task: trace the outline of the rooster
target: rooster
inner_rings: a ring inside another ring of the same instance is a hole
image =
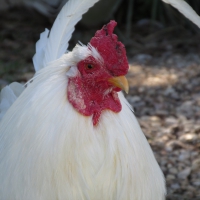
[[[111,21],[97,32],[87,45],[77,44],[71,52],[66,52],[68,41],[74,29],[74,25],[79,21],[81,17],[97,0],[70,0],[63,8],[55,21],[50,33],[46,28],[36,45],[36,53],[33,60],[36,71],[35,75],[25,86],[15,83],[3,89],[1,96],[1,102],[0,109],[3,114],[0,124],[0,200],[137,200],[165,200],[165,183],[163,174],[158,165],[151,149],[136,119],[130,106],[120,90],[128,91],[128,83],[125,77],[129,67],[124,46],[113,32],[116,25],[116,21]],[[8,97],[12,97],[10,103]]]

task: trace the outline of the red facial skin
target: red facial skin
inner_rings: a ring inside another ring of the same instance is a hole
[[[91,38],[90,44],[97,49],[103,59],[103,63],[101,63],[91,56],[79,62],[77,66],[79,73],[76,77],[69,78],[67,90],[67,95],[69,101],[78,112],[86,116],[90,116],[93,115],[93,124],[94,126],[98,124],[102,111],[107,109],[111,110],[116,113],[121,111],[122,107],[117,94],[121,89],[113,86],[112,84],[107,81],[114,76],[122,76],[126,74],[128,70],[128,65],[125,48],[122,43],[117,41],[117,36],[112,33],[117,22],[111,21],[108,25],[104,26],[101,30],[96,32],[95,37]]]
[[[90,57],[78,63],[78,69],[80,73],[78,76],[69,79],[67,91],[68,95],[68,99],[75,109],[82,114],[86,116],[90,116],[93,115],[93,125],[97,125],[102,111],[106,109],[109,109],[116,113],[121,111],[121,104],[118,98],[117,91],[120,91],[120,89],[115,87],[115,88],[108,82],[108,78],[112,77],[105,68],[95,61],[93,57]],[[109,92],[105,92],[110,88],[114,88]],[[87,67],[91,65],[94,68],[90,69]]]

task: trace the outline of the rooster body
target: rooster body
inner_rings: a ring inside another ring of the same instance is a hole
[[[102,116],[98,127],[93,127],[90,117],[85,117],[76,112],[69,102],[65,102],[65,86],[67,83],[65,75],[66,68],[56,69],[52,66],[41,71],[36,82],[31,83],[14,104],[3,119],[2,122],[4,126],[0,128],[0,133],[5,133],[1,139],[1,159],[5,160],[0,165],[0,172],[1,182],[0,195],[1,199],[40,200],[47,200],[64,199],[75,200],[80,199],[103,200],[120,200],[124,199],[135,200],[160,200],[164,199],[164,193],[165,189],[163,175],[145,138],[134,116],[122,94],[120,94],[120,100],[123,108],[121,112],[117,114],[107,110]],[[46,77],[48,78],[44,81],[38,79],[42,78]],[[10,123],[10,115],[12,115],[12,123]],[[56,91],[51,95],[50,91]]]
[[[116,35],[112,33],[116,22],[111,22],[96,33],[87,46],[82,45],[76,45],[72,52],[65,53],[68,40],[75,24],[81,18],[73,13],[64,14],[65,9],[69,10],[74,5],[84,8],[84,4],[89,1],[69,1],[68,6],[63,8],[48,37],[48,29],[43,33],[40,40],[37,44],[37,52],[34,58],[34,62],[37,73],[21,94],[15,101],[3,117],[0,124],[0,199],[7,200],[81,200],[165,200],[165,184],[163,175],[155,159],[152,151],[128,103],[120,91],[127,88],[124,76],[129,68],[123,44],[118,41]],[[62,16],[66,17],[69,23],[69,17],[74,17],[67,33],[65,28],[61,27],[59,31],[66,34],[59,34],[55,31],[62,20]],[[96,1],[87,5],[92,6]]]

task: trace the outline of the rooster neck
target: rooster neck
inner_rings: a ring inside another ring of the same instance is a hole
[[[99,122],[102,111],[107,109],[111,110],[116,113],[120,112],[122,108],[117,92],[113,89],[106,89],[108,90],[103,89],[102,85],[104,86],[108,83],[94,84],[90,84],[85,82],[81,79],[82,78],[78,76],[73,78],[69,78],[69,80],[67,89],[67,93],[68,99],[69,101],[76,110],[80,113],[85,116],[93,116],[92,121],[93,119],[93,125],[96,126]]]

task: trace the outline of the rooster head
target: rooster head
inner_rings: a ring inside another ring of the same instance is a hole
[[[76,67],[76,71],[75,75],[69,77],[67,89],[67,95],[69,101],[76,110],[83,115],[88,116],[92,116],[93,124],[94,126],[98,124],[102,111],[108,109],[114,112],[120,112],[122,108],[117,92],[121,91],[122,89],[128,92],[128,84],[127,80],[124,75],[126,75],[129,67],[126,55],[126,51],[124,45],[118,41],[117,35],[113,34],[113,30],[117,24],[115,21],[109,21],[111,22],[104,26],[101,30],[97,31],[95,35],[91,40],[88,46],[78,45],[74,48],[73,53],[74,60],[77,62]],[[73,70],[73,66],[69,72]]]

